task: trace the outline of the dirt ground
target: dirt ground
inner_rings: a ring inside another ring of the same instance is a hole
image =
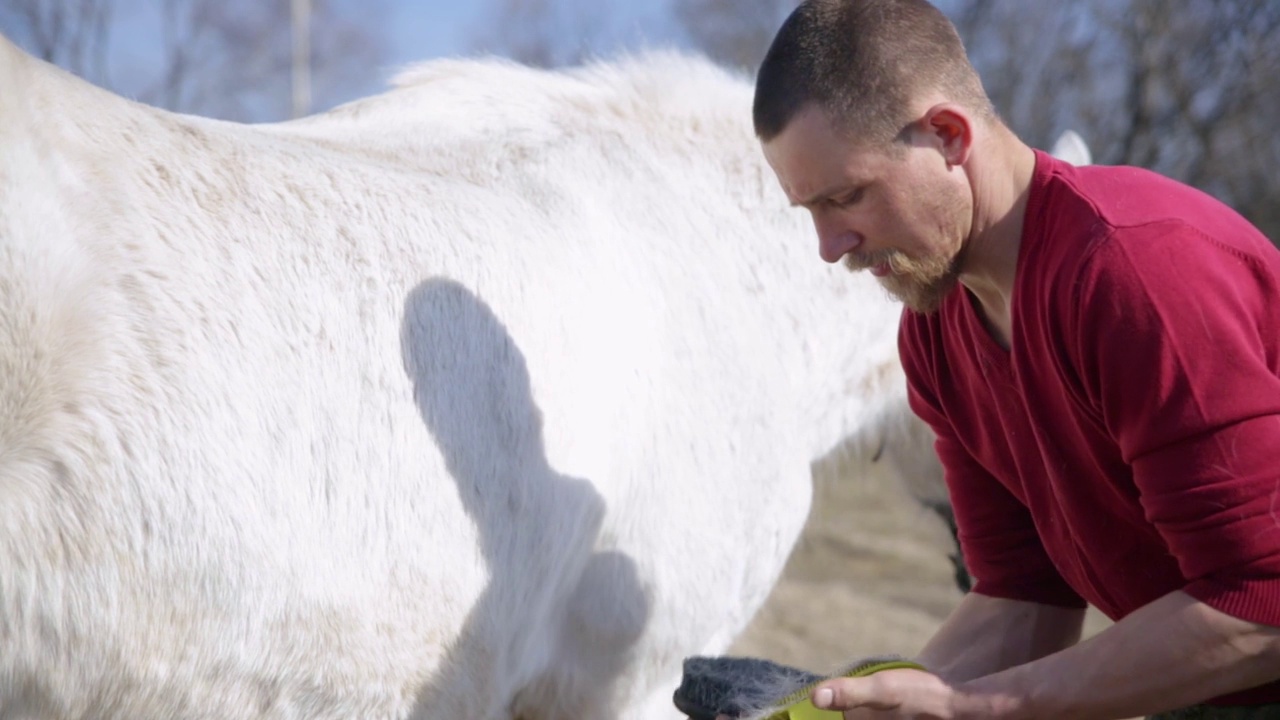
[[[761,657],[824,673],[862,657],[889,653],[910,656],[915,655],[961,597],[948,558],[953,543],[942,520],[910,499],[884,472],[850,478],[843,467],[820,468],[813,507],[807,527],[790,560],[783,577],[762,610],[732,648],[731,653]],[[1104,628],[1110,621],[1091,609],[1086,626],[1086,636]]]

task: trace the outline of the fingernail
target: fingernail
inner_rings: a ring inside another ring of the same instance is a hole
[[[834,694],[832,690],[828,688],[820,688],[815,694],[813,700],[815,707],[820,708],[827,708],[834,702]]]

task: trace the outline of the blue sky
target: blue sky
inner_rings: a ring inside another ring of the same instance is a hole
[[[480,23],[488,8],[486,3],[451,0],[430,0],[415,2],[411,0],[399,0],[392,4],[387,20],[391,44],[390,61],[397,64],[433,57],[462,54],[468,51],[467,34]]]
[[[504,21],[497,14],[500,0],[329,0],[339,8],[339,15],[358,16],[383,44],[379,66],[362,73],[364,79],[325,99],[317,97],[315,110],[323,110],[325,106],[384,90],[387,78],[407,63],[444,56],[477,55],[485,49],[480,38]],[[684,46],[689,43],[671,17],[671,5],[680,0],[544,0],[557,19],[551,26],[569,48],[585,46],[590,54],[609,56],[624,48],[632,49],[642,46]],[[161,64],[162,42],[160,0],[107,0],[112,12],[109,55],[103,74],[87,78],[127,96],[143,98],[147,87],[157,85]],[[17,14],[17,6],[5,7],[7,0],[0,0],[0,32],[32,50],[31,38],[21,31],[25,24]],[[47,12],[57,5],[74,6],[74,0],[33,0]],[[257,0],[262,3],[279,3],[287,8],[290,0]]]
[[[444,56],[473,55],[502,47],[485,47],[483,39],[510,27],[512,20],[497,16],[504,0],[322,0],[332,3],[340,17],[354,18],[381,43],[379,61],[371,64],[369,58],[352,58],[343,72],[348,78],[315,90],[313,111],[385,90],[387,79],[405,64]],[[621,51],[652,47],[688,47],[692,44],[674,17],[674,6],[686,0],[526,0],[551,8],[551,21],[539,24],[541,30],[563,42],[556,62],[569,62],[582,55],[610,57]],[[104,70],[87,78],[128,97],[151,101],[162,82],[163,52],[160,0],[105,0],[113,10],[109,53]],[[9,0],[0,0],[0,30],[30,49],[30,39],[19,32],[24,25]],[[250,110],[252,119],[269,119],[280,116],[281,108],[265,109],[260,98]],[[73,6],[79,0],[33,0],[37,7]],[[278,7],[287,10],[290,0],[254,0],[259,8]],[[255,85],[244,83],[230,86],[218,98],[241,87],[252,93]],[[277,104],[282,90],[275,88],[264,102]],[[238,58],[230,61],[248,67],[252,59]],[[184,105],[183,110],[204,112],[201,106]],[[944,7],[953,0],[937,0]]]
[[[385,79],[402,65],[436,57],[480,54],[487,49],[480,40],[494,23],[503,22],[497,15],[498,0],[383,0],[386,5],[385,30],[387,41],[385,49],[386,67],[378,74]],[[689,41],[672,18],[671,6],[678,0],[547,0],[557,8],[560,21],[556,26],[571,46],[575,41],[585,44],[591,54],[610,56],[622,51],[648,47],[688,47]],[[587,12],[597,14],[595,21],[585,20],[570,8],[590,8]],[[370,86],[359,94],[368,94],[381,90],[383,86]],[[583,23],[590,26],[585,38],[581,32]]]
[[[389,0],[388,26],[391,44],[390,62],[397,64],[433,57],[475,53],[474,40],[486,23],[496,21],[493,17],[495,3],[485,0],[466,2],[458,0]],[[599,40],[603,47],[594,48],[605,53],[624,47],[634,47],[641,43],[664,45],[682,44],[684,39],[670,18],[671,0],[591,0],[591,4],[602,9],[610,18],[609,27]]]

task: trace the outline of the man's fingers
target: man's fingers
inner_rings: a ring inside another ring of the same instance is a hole
[[[872,692],[870,678],[842,678],[825,682],[816,687],[810,698],[815,706],[820,709],[837,710],[842,711],[865,707],[880,708],[884,706],[882,702],[877,702]]]
[[[835,701],[835,692],[833,688],[827,687],[821,687],[816,689],[813,695],[812,701],[815,706],[820,709],[835,709],[833,705]]]
[[[935,690],[939,687],[945,687],[937,677],[925,672],[913,669],[894,669],[875,673],[867,677],[836,678],[820,683],[811,694],[810,698],[815,707],[821,709],[846,711],[860,708],[881,711],[898,709],[903,705],[904,699],[925,690]]]

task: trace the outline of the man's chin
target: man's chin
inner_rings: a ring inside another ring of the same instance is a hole
[[[900,276],[890,275],[876,279],[891,297],[903,303],[909,309],[920,314],[931,314],[937,311],[957,284],[954,278],[943,278],[931,283],[922,283],[904,279]]]

